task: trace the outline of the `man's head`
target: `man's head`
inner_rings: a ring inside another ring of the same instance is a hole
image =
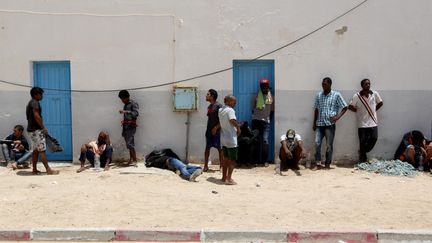
[[[42,100],[44,91],[42,88],[38,87],[34,87],[30,90],[30,94],[32,98],[38,101]]]
[[[129,103],[130,95],[128,91],[126,90],[121,90],[118,95],[118,96],[124,104],[125,104]]]
[[[110,145],[111,144],[108,132],[102,131],[101,131],[98,136],[97,142],[99,145],[104,144]]]
[[[213,89],[209,89],[206,96],[206,101],[211,102],[215,102],[217,99],[218,95],[217,91]]]
[[[266,78],[262,78],[259,83],[260,83],[260,88],[263,94],[266,95],[268,94],[269,90],[269,80]]]
[[[13,132],[14,136],[19,138],[20,137],[22,136],[24,129],[25,128],[21,125],[16,125],[13,130]]]
[[[231,107],[234,108],[236,104],[236,97],[234,95],[228,94],[230,95],[225,96],[224,100],[225,104],[226,105]]]
[[[363,79],[361,82],[361,86],[363,91],[368,91],[366,92],[370,91],[370,85],[371,87],[370,80],[368,79]]]
[[[330,92],[331,90],[332,81],[331,78],[327,77],[323,79],[322,84],[323,91],[326,93]]]
[[[288,129],[286,133],[286,136],[287,140],[292,141],[294,140],[296,134],[294,130],[292,129]]]

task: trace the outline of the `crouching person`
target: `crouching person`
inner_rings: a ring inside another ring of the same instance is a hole
[[[1,142],[3,156],[9,168],[10,167],[16,170],[18,165],[25,165],[27,160],[31,157],[32,153],[29,149],[29,145],[27,139],[23,135],[24,127],[21,125],[16,125],[13,130],[13,133],[8,136]]]
[[[430,154],[428,158],[427,150],[430,151],[429,144],[423,134],[423,133],[417,130],[414,130],[407,133],[403,136],[402,140],[397,149],[394,156],[394,159],[398,159],[409,163],[417,169],[421,171],[425,170],[429,170],[429,161],[431,156]]]
[[[90,163],[91,167],[95,167],[95,164],[100,163],[100,168],[104,168],[105,171],[109,170],[111,161],[112,161],[112,155],[113,151],[108,132],[100,132],[96,141],[92,141],[87,144],[83,144],[81,148],[80,158],[79,159],[81,163],[80,167],[77,171],[77,173],[84,171],[86,169],[85,164],[86,158]]]
[[[177,155],[170,149],[162,149],[164,150],[150,152],[150,154],[146,156],[146,167],[157,167],[157,168],[170,170],[180,174],[182,178],[191,182],[195,182],[197,177],[202,174],[202,167],[189,165],[181,161]]]
[[[289,129],[286,134],[281,135],[281,146],[279,155],[280,161],[280,170],[285,171],[290,168],[294,170],[299,170],[299,163],[301,159],[306,157],[306,152],[303,145],[303,142],[300,135],[295,133],[294,129]]]

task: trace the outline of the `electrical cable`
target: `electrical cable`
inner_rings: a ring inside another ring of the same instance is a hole
[[[258,60],[264,57],[279,51],[288,47],[310,36],[333,23],[343,17],[352,12],[370,0],[364,0],[350,9],[341,14],[324,24],[310,32],[288,43],[273,50],[256,57],[240,65],[244,65]],[[127,88],[127,90],[142,90],[171,85],[193,80],[215,75],[221,73],[231,70],[235,67],[231,66],[226,68],[196,76],[179,80],[159,84],[137,87],[131,88]],[[44,88],[45,90],[58,91],[72,92],[79,93],[92,93],[113,92],[117,92],[121,90],[121,89],[92,90],[70,90],[54,89]],[[15,86],[30,88],[33,86],[10,82],[4,80],[0,80],[0,83],[3,83]]]

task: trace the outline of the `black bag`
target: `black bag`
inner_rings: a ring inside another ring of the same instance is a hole
[[[62,146],[59,144],[58,140],[48,134],[46,134],[46,143],[49,150],[54,153],[57,152],[62,152],[63,150]]]

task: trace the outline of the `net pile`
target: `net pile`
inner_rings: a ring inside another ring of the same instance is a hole
[[[405,176],[412,177],[418,175],[418,173],[412,165],[406,162],[403,162],[399,160],[388,160],[390,161],[382,160],[374,160],[369,163],[361,163],[355,166],[358,168],[358,169],[373,173],[376,173],[388,176]]]

